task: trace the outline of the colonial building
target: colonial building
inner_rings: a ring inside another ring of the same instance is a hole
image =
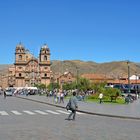
[[[103,74],[82,74],[81,77],[84,78],[91,80],[90,81],[94,83],[99,82],[107,82],[109,80],[115,80],[111,77],[107,76]]]
[[[45,45],[41,47],[40,51],[39,56],[40,57],[36,58],[26,49],[25,48],[20,42],[16,47],[15,52],[15,61],[14,65],[9,68],[8,81],[8,86],[11,87],[25,87],[33,86],[36,84],[43,84],[48,85],[50,82],[50,64],[51,66],[50,59],[50,50],[46,44]]]
[[[125,76],[116,78],[108,76],[101,74],[84,74],[80,76],[87,79],[88,79],[92,82],[94,83],[99,82],[106,82],[108,84],[128,84],[128,76]],[[134,75],[130,77],[130,84],[140,84],[140,78],[138,76],[134,76]]]
[[[72,73],[70,72],[66,72],[55,79],[57,80],[57,83],[59,83],[61,90],[63,85],[64,84],[69,83],[69,84],[76,80],[76,79]]]

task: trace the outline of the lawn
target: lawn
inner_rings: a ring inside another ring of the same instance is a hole
[[[114,99],[111,103],[111,98],[109,97],[104,97],[103,99],[103,103],[105,103],[109,104],[107,103],[112,104],[125,104],[125,101],[123,97],[117,97],[116,102]],[[99,102],[99,101],[98,97],[97,97],[93,95],[89,95],[91,96],[87,96],[85,100],[87,102]]]

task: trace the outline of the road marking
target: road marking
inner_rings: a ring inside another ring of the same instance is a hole
[[[0,115],[10,115],[5,111],[0,111]]]
[[[81,115],[85,113],[77,112],[76,110],[76,114]],[[67,111],[71,113],[71,111],[69,110]]]
[[[54,114],[59,115],[60,113],[49,110],[46,110],[46,112]]]
[[[29,114],[30,115],[34,115],[36,114],[30,111],[25,110],[25,111],[22,112]]]
[[[65,111],[59,110],[55,110],[57,111],[64,114],[70,114],[70,113]]]
[[[21,115],[23,114],[17,111],[13,110],[11,112],[16,115]]]
[[[42,110],[44,111],[38,110],[34,110],[30,111],[26,110],[21,111],[29,115],[34,115],[38,113],[38,114],[45,115],[52,114],[56,115],[65,114],[70,114],[71,111],[55,110],[57,111],[47,110]],[[11,112],[15,115],[22,115],[24,114],[20,112],[15,110],[11,110],[10,112]],[[0,111],[0,115],[4,115],[2,116],[6,115],[4,116],[9,115],[11,114],[9,114],[5,111]],[[80,112],[75,112],[79,115],[85,114]]]
[[[42,115],[47,115],[48,113],[38,110],[35,110],[33,111]]]

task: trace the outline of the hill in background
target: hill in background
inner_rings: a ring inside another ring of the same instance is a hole
[[[4,65],[0,65],[0,74],[4,74],[8,73],[8,68],[12,65],[6,64],[2,64]]]
[[[118,77],[127,76],[128,71],[128,67],[126,61],[117,61],[105,63],[98,63],[90,61],[85,62],[87,61],[75,60],[70,60],[60,61],[54,60],[53,62],[52,60],[51,70],[55,73],[59,73],[63,74],[64,72],[69,71],[73,73],[75,75],[80,75],[85,73],[104,74],[109,76]],[[137,74],[140,74],[140,63],[138,63],[130,62],[130,75],[132,75],[136,73],[137,71]],[[0,65],[0,73],[7,73],[8,67],[11,65]]]
[[[65,72],[65,71],[69,71],[73,73],[75,74],[73,75],[77,75],[77,71],[79,75],[86,73],[104,74],[109,76],[118,77],[127,76],[128,70],[128,66],[126,62],[127,61],[117,61],[105,63],[98,63],[90,61],[87,62],[78,60],[67,60],[63,61],[52,61],[52,65],[51,68],[53,72],[60,72],[61,74]],[[138,63],[130,62],[130,75],[132,75],[136,73],[137,71],[137,74],[140,74],[140,64]]]

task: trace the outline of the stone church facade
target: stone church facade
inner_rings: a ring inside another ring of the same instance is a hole
[[[51,65],[50,58],[50,50],[46,44],[42,46],[39,53],[39,57],[37,58],[36,58],[20,43],[16,46],[15,53],[15,63],[9,68],[8,77],[8,87],[28,87],[33,86],[36,84],[43,84],[48,85],[50,82],[51,73],[50,66]]]

